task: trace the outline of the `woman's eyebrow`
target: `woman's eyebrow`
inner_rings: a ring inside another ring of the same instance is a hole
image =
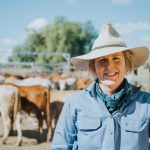
[[[118,55],[112,55],[112,57],[118,57],[119,55],[119,57],[123,55],[120,54],[116,54]]]
[[[99,57],[101,58],[97,58],[96,61],[98,61],[106,58],[104,57]]]

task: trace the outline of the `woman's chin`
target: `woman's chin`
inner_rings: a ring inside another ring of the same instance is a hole
[[[116,84],[116,82],[112,80],[101,80],[101,84],[102,84],[106,86],[111,86],[115,84]]]

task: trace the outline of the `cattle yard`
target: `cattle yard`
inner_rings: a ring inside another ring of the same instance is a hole
[[[0,149],[5,150],[13,149],[18,150],[37,150],[41,150],[41,148],[44,148],[48,150],[50,149],[50,143],[47,143],[46,140],[47,135],[46,128],[46,124],[47,123],[43,122],[43,137],[41,142],[39,144],[37,139],[38,135],[38,121],[35,115],[33,114],[29,115],[23,111],[21,111],[22,127],[22,143],[21,147],[16,146],[16,141],[17,133],[15,125],[14,127],[13,134],[12,134],[9,136],[5,145],[1,144],[0,145]],[[56,124],[60,113],[63,106],[65,100],[69,95],[74,93],[78,91],[74,90],[66,91],[68,90],[63,91],[54,90],[50,91],[51,98],[50,96],[51,103],[51,108],[50,106],[51,114],[52,128],[53,130]],[[2,123],[2,119],[0,116],[0,143],[2,140],[3,128]]]
[[[15,149],[16,150],[33,150],[50,149],[50,142],[53,135],[53,131],[55,127],[61,111],[64,104],[68,96],[79,91],[83,89],[89,85],[93,79],[90,75],[84,72],[74,72],[70,75],[61,74],[50,74],[52,75],[44,74],[38,74],[38,76],[31,74],[8,74],[4,73],[0,75],[0,110],[1,114],[0,119],[0,149],[3,150]],[[5,101],[9,101],[10,107]],[[11,134],[8,136],[9,130],[11,130]],[[146,86],[144,89],[148,91],[149,90]],[[5,137],[2,136],[5,135]]]
[[[50,149],[50,139],[52,139],[53,131],[56,125],[59,116],[65,101],[68,96],[86,87],[91,81],[90,79],[86,78],[71,77],[66,75],[53,75],[49,76],[45,75],[40,76],[18,75],[14,75],[2,74],[0,77],[0,110],[1,114],[0,119],[0,149],[5,150],[12,149],[20,149],[27,150],[25,149],[37,150],[45,147],[45,149]],[[82,74],[84,76],[86,74]],[[11,104],[10,106],[7,104]],[[81,74],[79,76],[81,77]]]

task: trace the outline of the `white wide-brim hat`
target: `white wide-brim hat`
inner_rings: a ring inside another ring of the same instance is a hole
[[[134,69],[135,69],[143,65],[148,58],[149,56],[149,49],[145,46],[141,46],[132,48],[128,48],[118,32],[113,28],[111,24],[108,24],[104,25],[99,35],[95,41],[92,48],[92,51],[84,55],[79,56],[71,58],[71,62],[76,69],[79,70],[88,70],[89,68],[89,60],[95,59],[100,57],[115,53],[129,50],[132,52],[134,59],[133,58],[134,62],[133,64],[135,64],[133,68]]]

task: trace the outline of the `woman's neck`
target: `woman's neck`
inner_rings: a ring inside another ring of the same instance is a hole
[[[108,86],[101,84],[99,84],[100,87],[103,93],[105,93],[105,94],[110,96],[114,93],[115,89],[114,90]]]
[[[102,92],[110,96],[115,92],[117,91],[123,86],[124,82],[123,83],[124,79],[118,86],[112,85],[103,84],[102,82],[99,83],[100,89],[101,87]]]

